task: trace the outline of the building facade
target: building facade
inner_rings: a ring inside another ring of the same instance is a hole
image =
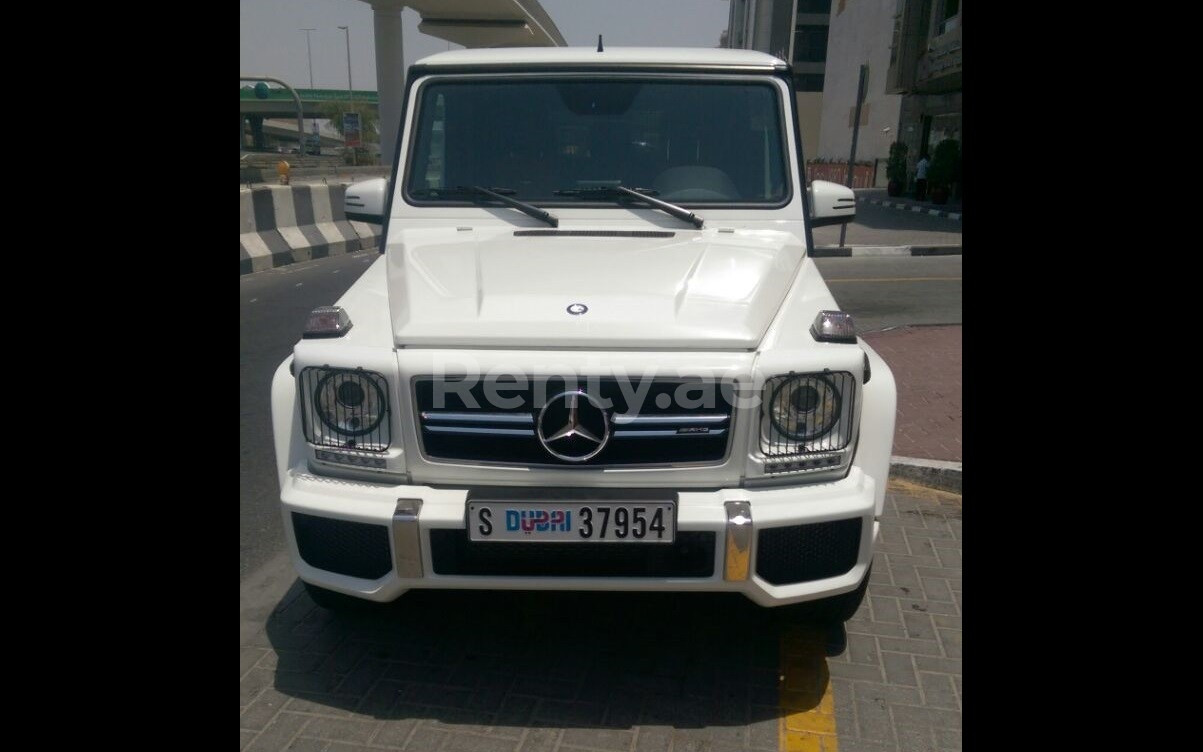
[[[890,67],[887,77],[887,89],[902,96],[898,138],[908,145],[908,159],[912,167],[923,152],[931,156],[936,145],[945,138],[963,142],[962,117],[961,0],[897,0]]]
[[[859,122],[857,160],[876,165],[876,186],[886,185],[885,164],[893,141],[907,143],[910,176],[922,152],[930,156],[936,144],[947,137],[961,141],[961,0],[731,0],[729,26],[720,46],[761,50],[790,62],[797,92],[797,105],[804,152],[808,160],[847,161],[850,151],[861,65],[867,66],[867,85]]]
[[[829,23],[832,0],[731,0],[728,30],[720,43],[723,47],[759,50],[790,62],[796,91],[796,106],[804,154],[809,159],[814,158],[819,148],[828,50]]]
[[[883,162],[888,158],[890,146],[896,139],[902,97],[887,88],[895,10],[898,0],[836,0],[832,7],[826,66],[827,73],[819,145],[814,156],[824,160],[848,160],[851,146],[861,65],[867,69],[865,92],[857,137],[857,161]],[[877,171],[877,183],[884,185],[884,164]]]

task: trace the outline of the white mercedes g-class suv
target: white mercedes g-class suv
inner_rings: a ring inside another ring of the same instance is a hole
[[[274,375],[271,398],[283,519],[294,565],[317,603],[394,600],[411,588],[738,591],[764,607],[821,600],[820,614],[848,619],[864,597],[886,488],[897,398],[892,374],[832,297],[810,255],[812,226],[851,221],[856,207],[851,189],[817,180],[807,188],[789,67],[777,58],[745,50],[526,48],[457,50],[424,58],[409,69],[392,177],[348,186],[345,206],[350,218],[383,223],[381,254],[335,305],[314,310],[295,349]]]

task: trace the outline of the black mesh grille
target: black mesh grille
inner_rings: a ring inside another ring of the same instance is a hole
[[[561,378],[531,379],[521,382],[478,382],[457,391],[455,380],[418,379],[414,385],[424,453],[431,458],[497,463],[583,467],[718,462],[725,457],[733,423],[734,383],[659,380],[643,385],[636,379],[625,385],[614,379],[584,379],[570,383]],[[581,388],[610,407],[605,411],[612,428],[611,438],[600,453],[583,462],[570,462],[552,455],[538,440],[536,422],[543,405],[569,388]],[[640,403],[632,405],[636,396],[643,397]]]
[[[570,577],[636,577],[663,578],[667,577],[704,578],[712,576],[714,569],[715,533],[700,531],[678,531],[674,544],[568,543],[471,542],[463,529],[434,529],[429,532],[434,572],[443,575]]]
[[[388,573],[392,567],[387,527],[302,514],[292,512],[292,518],[294,531],[301,558],[315,568],[350,576],[368,579],[377,579]]]
[[[761,529],[758,534],[756,572],[761,578],[774,585],[804,582],[837,576],[847,572],[857,563],[863,519],[859,518],[812,524]]]

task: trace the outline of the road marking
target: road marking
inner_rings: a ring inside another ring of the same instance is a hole
[[[299,287],[303,285],[303,283],[298,283],[294,286],[297,287]]]
[[[796,624],[788,626],[782,633],[780,649],[781,665],[779,680],[779,749],[783,752],[838,752],[834,699],[826,657],[824,630],[814,625]]]
[[[911,277],[909,278],[838,278],[826,279],[825,281],[829,283],[843,283],[866,282],[878,283],[883,282],[907,282],[930,281],[962,281],[962,277]]]
[[[333,271],[332,274],[336,274],[341,273],[339,272],[342,271],[337,269]]]
[[[250,299],[249,303],[253,303],[257,302],[258,298],[252,298],[254,299]]]

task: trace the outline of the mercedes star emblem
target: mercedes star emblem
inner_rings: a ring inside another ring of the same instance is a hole
[[[584,462],[599,454],[606,446],[610,438],[609,415],[592,397],[582,390],[569,390],[552,397],[542,408],[537,418],[537,436],[544,448],[554,457],[569,462]]]
[[[579,303],[569,304],[566,310],[570,315],[581,315],[587,312],[588,308],[585,304]]]

